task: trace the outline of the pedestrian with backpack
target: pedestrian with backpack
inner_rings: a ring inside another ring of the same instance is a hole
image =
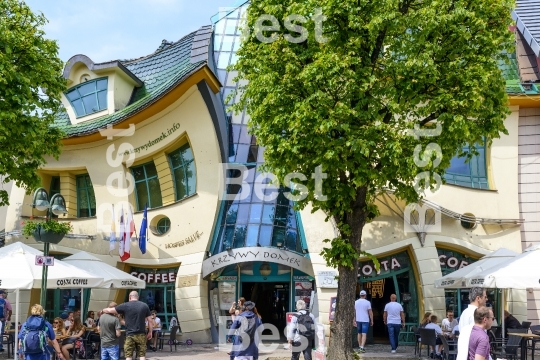
[[[55,337],[55,333],[51,324],[43,319],[44,310],[42,306],[38,304],[36,304],[31,307],[31,316],[22,324],[21,329],[18,335],[20,352],[24,353],[25,360],[50,360],[50,353],[48,345],[51,345],[56,353],[59,359],[64,359],[58,343]]]
[[[228,335],[234,335],[233,345],[232,350],[229,355],[231,359],[239,360],[243,359],[257,360],[259,355],[258,345],[259,345],[261,334],[263,329],[261,320],[253,311],[255,307],[255,302],[247,301],[243,304],[242,311],[236,317],[229,330]]]
[[[315,318],[306,308],[306,303],[302,300],[298,300],[296,303],[296,309],[298,312],[292,316],[291,321],[288,328],[287,337],[290,348],[292,351],[292,355],[291,360],[298,360],[302,351],[305,360],[312,360],[312,344],[315,337],[316,328],[315,323]]]

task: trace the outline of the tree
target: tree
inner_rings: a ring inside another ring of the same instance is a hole
[[[0,185],[12,181],[30,191],[40,185],[40,179],[37,173],[38,168],[44,164],[46,155],[58,157],[60,153],[60,142],[63,132],[52,126],[55,114],[61,105],[60,97],[67,83],[62,76],[63,63],[58,57],[58,47],[55,41],[46,39],[42,27],[47,21],[43,14],[34,14],[26,4],[17,0],[0,0],[0,180]],[[0,188],[0,206],[9,204],[7,191]]]
[[[331,245],[322,251],[328,263],[339,270],[338,306],[333,325],[328,358],[334,360],[352,359],[351,328],[359,259],[363,254],[361,243],[363,226],[379,214],[374,201],[381,192],[391,190],[394,196],[410,203],[417,202],[428,191],[435,191],[454,154],[469,156],[476,153],[475,145],[490,141],[506,131],[503,123],[508,112],[504,81],[497,64],[512,47],[512,35],[509,30],[511,2],[507,0],[380,0],[258,0],[251,3],[244,28],[245,37],[238,52],[239,58],[234,68],[238,73],[240,99],[233,107],[237,112],[245,108],[251,117],[250,127],[259,144],[265,147],[266,168],[287,186],[286,174],[296,172],[306,174],[307,180],[299,181],[308,189],[307,197],[297,202],[299,209],[312,202],[314,211],[320,209],[337,223],[340,237],[325,240]],[[317,195],[316,181],[309,176],[319,165],[327,176],[323,183],[325,199]],[[471,143],[472,151],[466,154],[460,149]],[[296,13],[304,18],[286,18]],[[303,190],[297,186],[297,195]]]

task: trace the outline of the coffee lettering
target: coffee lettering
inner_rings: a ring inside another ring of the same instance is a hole
[[[439,256],[439,260],[440,266],[444,266],[446,264],[445,260],[447,257],[447,256],[443,254]]]
[[[175,273],[169,273],[168,279],[169,277],[169,282],[171,282],[171,283],[176,281],[176,278]]]
[[[469,265],[469,263],[465,261],[462,261],[459,267],[459,269],[463,268]]]
[[[362,268],[362,273],[367,276],[371,275],[372,271],[373,273],[373,268],[369,265],[364,265]]]
[[[449,267],[453,268],[457,266],[459,262],[457,258],[455,257],[450,257],[449,259],[448,257],[447,263],[448,267]]]
[[[383,265],[385,271],[388,271],[388,260],[386,260],[379,263],[382,265]]]

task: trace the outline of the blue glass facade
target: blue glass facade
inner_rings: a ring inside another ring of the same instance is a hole
[[[255,136],[250,134],[247,125],[249,118],[245,111],[239,114],[235,114],[226,110],[229,121],[229,163],[244,165],[247,169],[247,176],[245,181],[249,184],[250,191],[248,196],[240,191],[240,187],[236,185],[228,185],[227,194],[236,194],[234,200],[223,201],[220,217],[215,233],[213,244],[210,250],[213,255],[229,248],[236,248],[254,246],[263,246],[282,247],[292,251],[302,253],[303,249],[308,249],[303,239],[299,214],[293,210],[293,203],[286,198],[284,194],[287,190],[283,188],[272,190],[266,190],[265,196],[258,196],[254,190],[256,185],[265,183],[261,176],[260,167],[264,161],[263,154],[264,149],[258,145]],[[218,77],[222,84],[221,95],[225,103],[228,96],[236,90],[238,84],[233,80],[237,75],[236,71],[227,71],[228,66],[235,63],[237,59],[236,53],[240,45],[240,34],[239,25],[250,2],[243,1],[235,8],[231,8],[212,17],[214,28],[214,56]],[[234,177],[239,175],[238,171],[232,171],[229,176]],[[233,99],[226,106],[232,104],[237,99]]]

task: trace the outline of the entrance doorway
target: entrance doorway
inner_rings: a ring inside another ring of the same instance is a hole
[[[242,282],[241,292],[240,293],[246,300],[255,302],[258,312],[261,316],[263,323],[270,323],[277,327],[280,333],[283,337],[283,331],[286,326],[286,312],[290,312],[290,306],[289,302],[290,296],[290,282]],[[269,331],[265,330],[264,335],[270,335]]]

